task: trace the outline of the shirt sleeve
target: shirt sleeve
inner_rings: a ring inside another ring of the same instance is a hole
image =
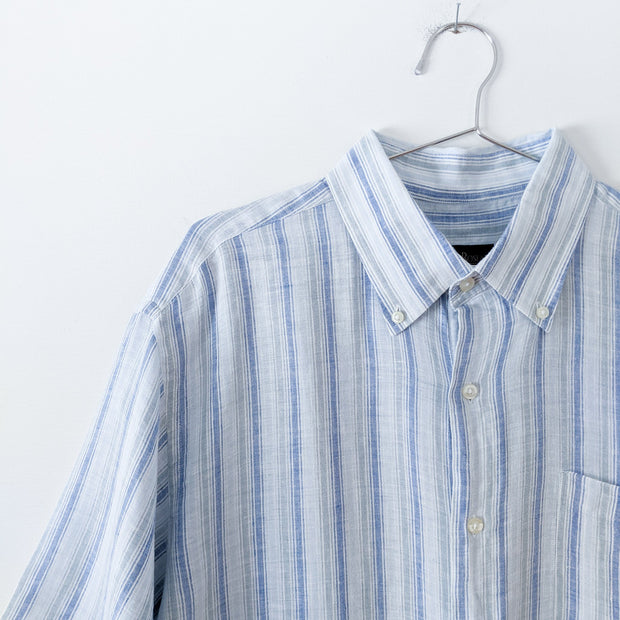
[[[133,314],[127,326],[100,408],[46,529],[6,609],[3,619],[133,619],[152,618],[162,586],[165,560],[166,506],[167,496],[165,427],[162,421],[164,392],[158,344],[152,318],[142,310]]]

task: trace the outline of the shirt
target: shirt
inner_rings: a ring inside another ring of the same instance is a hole
[[[508,145],[540,157],[539,162],[493,144],[475,147],[436,145],[390,160],[389,156],[415,146],[371,129],[363,134],[323,177],[195,221],[130,318],[102,403],[61,499],[4,615],[4,619],[376,619],[618,619],[620,608],[620,192],[596,179],[562,131],[554,127],[511,140]]]

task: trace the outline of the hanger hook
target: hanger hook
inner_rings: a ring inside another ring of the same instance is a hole
[[[457,3],[457,17],[454,24],[447,24],[441,27],[434,32],[427,42],[419,61],[415,69],[415,74],[420,76],[424,71],[424,67],[432,45],[439,35],[448,30],[456,34],[463,32],[457,29],[457,26],[473,28],[483,33],[491,44],[493,51],[493,64],[488,74],[478,89],[476,100],[475,115],[475,128],[477,133],[481,135],[479,124],[479,111],[481,95],[483,89],[489,81],[495,71],[497,63],[497,46],[492,36],[485,30],[481,27],[470,22],[458,22],[458,6],[461,3]]]
[[[459,33],[460,32],[458,29],[458,17],[460,5],[462,3],[458,2],[457,1],[457,5],[455,21],[453,32],[455,33]]]

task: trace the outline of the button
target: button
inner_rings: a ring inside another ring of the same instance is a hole
[[[484,522],[482,518],[478,517],[472,517],[467,520],[467,527],[468,531],[472,534],[477,534],[481,532],[484,528]]]
[[[398,323],[402,322],[404,320],[405,316],[403,312],[399,310],[397,310],[392,313],[391,319],[392,317],[393,322]]]
[[[472,383],[464,385],[462,389],[462,395],[466,398],[470,400],[476,397],[478,393],[478,389],[476,385]]]
[[[474,278],[470,276],[459,282],[459,286],[462,292],[463,291],[464,292],[469,290],[474,287],[474,286],[476,282]]]
[[[548,317],[549,315],[549,309],[545,306],[539,306],[536,311],[536,316],[539,318],[544,319]]]

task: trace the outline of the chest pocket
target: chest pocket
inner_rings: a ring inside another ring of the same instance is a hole
[[[556,561],[558,585],[556,592],[556,618],[576,620],[620,620],[620,486],[572,471],[565,470],[560,472]]]

